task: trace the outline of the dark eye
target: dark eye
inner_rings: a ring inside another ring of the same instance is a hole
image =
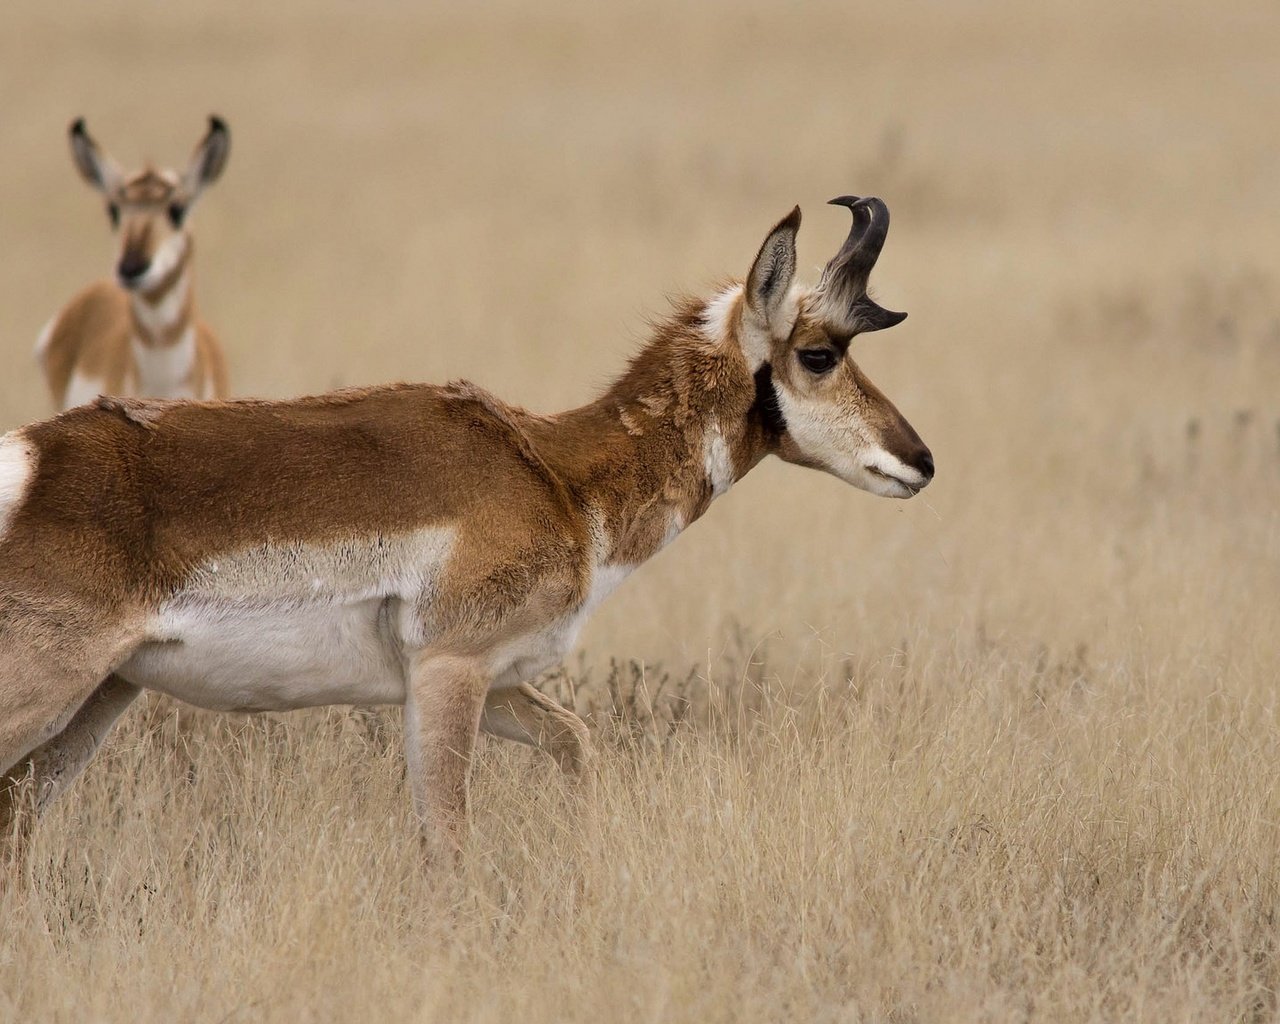
[[[120,211],[119,206],[113,202],[108,204],[107,210],[112,227],[115,228],[119,226],[120,216]]]
[[[168,206],[168,216],[174,228],[180,228],[186,213],[186,208],[181,204],[175,203]]]
[[[836,353],[827,348],[816,348],[814,349],[802,349],[797,352],[799,360],[806,369],[815,374],[825,374],[834,368],[839,360]]]

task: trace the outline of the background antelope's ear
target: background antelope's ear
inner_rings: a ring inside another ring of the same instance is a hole
[[[748,277],[745,296],[748,307],[769,325],[774,325],[785,298],[789,291],[796,268],[796,237],[801,220],[801,209],[797,206],[772,229],[759,250]]]
[[[83,118],[77,118],[68,128],[73,160],[78,171],[84,180],[93,187],[107,194],[114,192],[123,179],[123,174],[118,164],[100,148],[88,133]]]
[[[192,203],[203,189],[217,180],[225,168],[229,156],[230,138],[226,123],[215,114],[209,117],[209,130],[194,151],[182,178],[182,190],[188,204]]]

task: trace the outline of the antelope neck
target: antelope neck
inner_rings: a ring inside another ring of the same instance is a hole
[[[145,348],[162,348],[180,344],[192,320],[191,246],[189,242],[183,255],[161,281],[147,291],[129,291],[130,307],[135,339]]]
[[[659,337],[634,362],[626,374],[600,399],[579,409],[537,421],[531,438],[554,472],[595,521],[598,562],[603,565],[635,566],[651,557],[706,511],[707,507],[774,447],[757,409],[755,380],[734,340],[711,346],[705,339],[685,336],[675,339]]]

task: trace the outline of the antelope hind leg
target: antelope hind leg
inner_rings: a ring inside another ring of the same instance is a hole
[[[94,690],[60,731],[8,769],[0,781],[0,835],[13,836],[19,851],[36,818],[76,779],[96,753],[112,726],[140,692],[139,688],[113,674]]]
[[[591,761],[591,741],[586,725],[578,716],[529,684],[524,683],[517,686],[490,691],[486,696],[480,726],[483,731],[495,736],[536,747],[552,757],[566,774],[580,774]]]

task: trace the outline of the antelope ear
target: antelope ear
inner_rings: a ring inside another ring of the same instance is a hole
[[[796,237],[801,221],[801,209],[797,206],[772,229],[759,250],[748,276],[745,293],[747,306],[771,329],[777,325],[778,316],[791,285],[797,265],[796,248]]]
[[[229,130],[225,122],[216,115],[210,115],[208,132],[195,149],[182,178],[182,191],[189,206],[204,188],[217,180],[225,168],[229,156],[230,142]]]
[[[123,173],[117,163],[103,151],[88,133],[83,118],[77,118],[69,127],[69,137],[74,164],[82,177],[89,185],[108,195],[115,191],[123,179]]]

